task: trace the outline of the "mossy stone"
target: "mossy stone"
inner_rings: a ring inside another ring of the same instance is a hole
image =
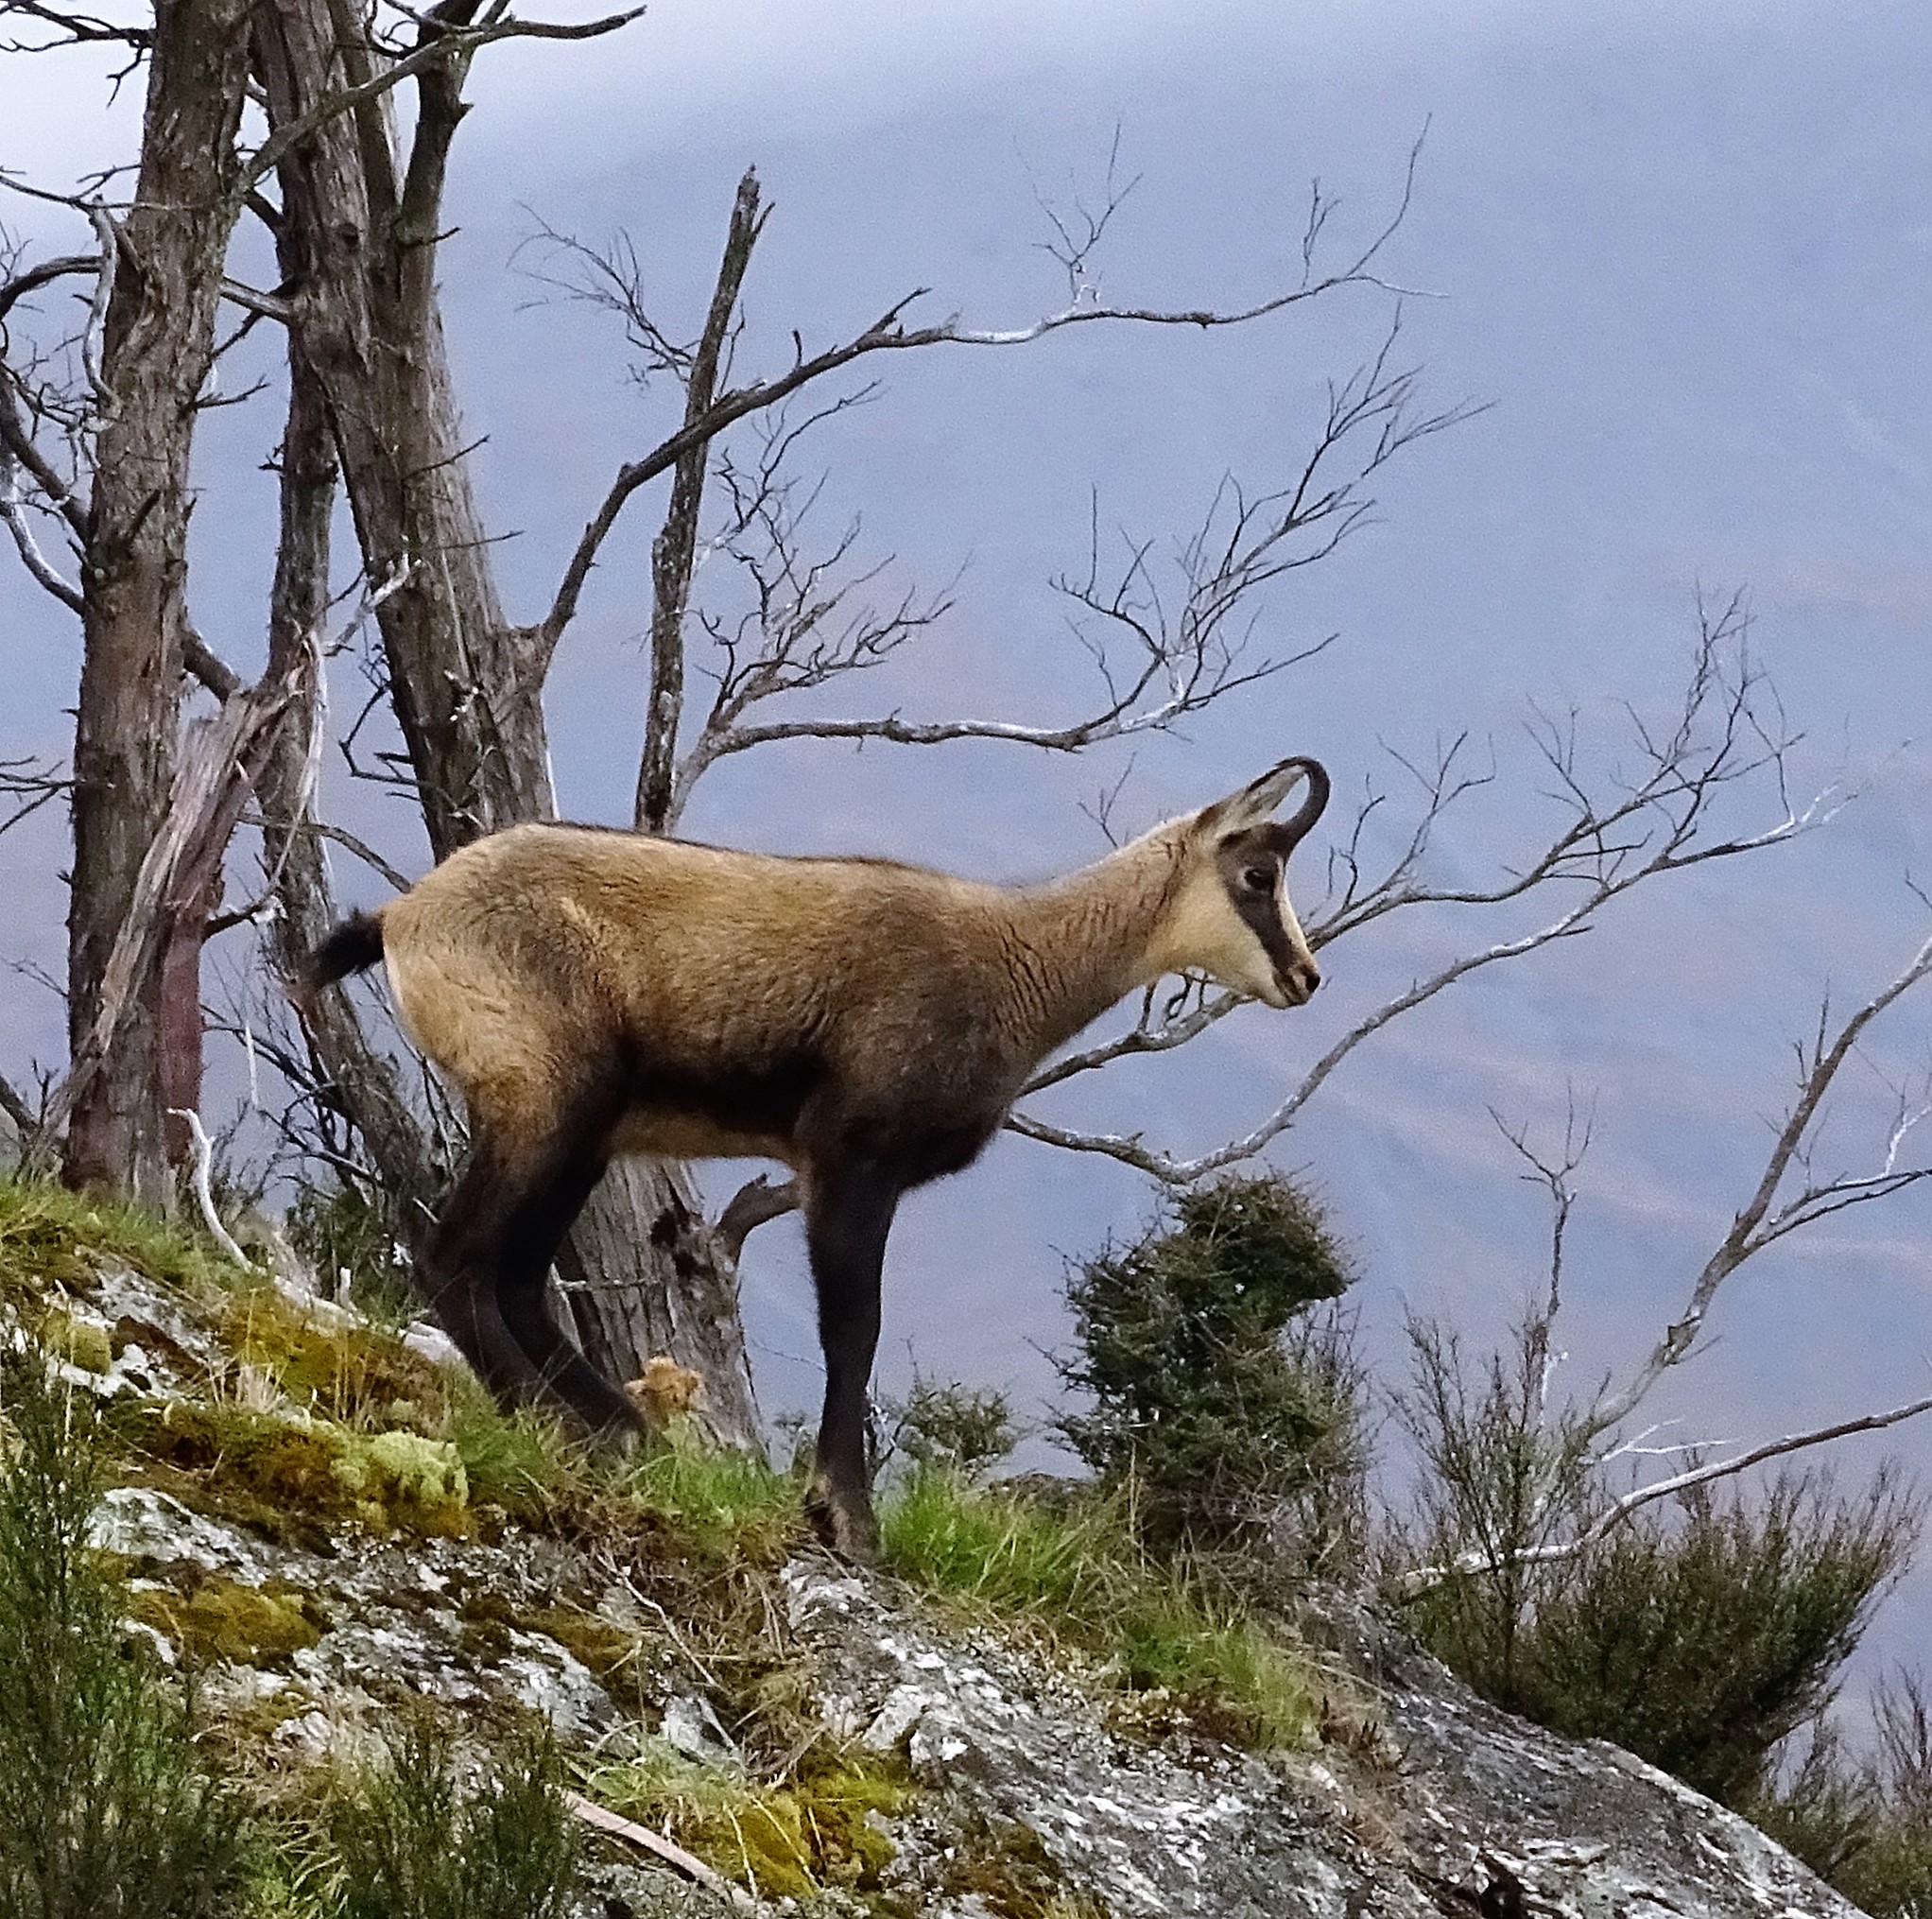
[[[50,1354],[92,1374],[104,1375],[110,1371],[114,1357],[110,1333],[106,1327],[78,1317],[58,1306],[49,1305],[39,1326],[40,1340]]]
[[[295,1652],[316,1644],[322,1634],[300,1593],[259,1586],[209,1575],[184,1593],[166,1588],[142,1588],[132,1595],[132,1616],[164,1635],[192,1658],[256,1667],[285,1666]]]

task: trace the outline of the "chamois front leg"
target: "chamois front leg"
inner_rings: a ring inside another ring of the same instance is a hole
[[[899,1196],[898,1184],[874,1167],[845,1167],[809,1181],[805,1221],[825,1367],[825,1394],[806,1511],[821,1539],[843,1558],[866,1564],[877,1557],[878,1536],[865,1451],[867,1392],[879,1335],[882,1260]]]

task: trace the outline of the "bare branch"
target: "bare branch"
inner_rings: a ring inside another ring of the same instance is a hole
[[[682,622],[689,595],[710,441],[698,441],[677,464],[664,523],[652,547],[651,680],[634,804],[635,824],[644,831],[664,831],[671,810],[677,745],[682,712],[685,649]],[[752,251],[764,223],[755,171],[748,169],[737,187],[719,272],[707,316],[687,376],[686,420],[700,418],[712,406],[720,358]],[[567,579],[552,614],[567,619],[582,582],[580,573],[575,586]],[[561,623],[544,628],[543,640],[554,648]]]
[[[13,802],[12,810],[0,820],[0,835],[7,832],[47,804],[72,790],[72,779],[57,772],[32,755],[0,760],[0,801]]]
[[[1699,1463],[1669,1478],[1643,1485],[1613,1500],[1588,1527],[1561,1540],[1527,1547],[1509,1556],[1512,1565],[1549,1564],[1574,1557],[1605,1539],[1633,1513],[1653,1502],[1741,1473],[1768,1461],[1820,1446],[1858,1433],[1885,1429],[1932,1410],[1932,1396],[1925,1396],[1883,1412],[1859,1416],[1769,1441],[1726,1459]],[[1454,1577],[1497,1570],[1494,1559],[1475,1549],[1448,1563],[1414,1568],[1398,1582],[1401,1598],[1416,1599]]]
[[[758,1226],[796,1209],[802,1202],[796,1180],[775,1182],[762,1175],[744,1184],[722,1210],[713,1230],[713,1239],[724,1256],[735,1264],[746,1238]]]
[[[1817,1040],[1802,1055],[1798,1095],[1776,1134],[1758,1184],[1699,1271],[1682,1314],[1628,1380],[1600,1396],[1588,1414],[1592,1431],[1605,1432],[1629,1415],[1667,1371],[1690,1356],[1719,1288],[1741,1266],[1767,1246],[1836,1212],[1890,1196],[1932,1176],[1932,1164],[1900,1164],[1909,1135],[1928,1109],[1925,1103],[1902,1102],[1878,1169],[1866,1174],[1804,1180],[1797,1191],[1780,1202],[1788,1175],[1806,1159],[1833,1083],[1871,1023],[1932,972],[1932,938],[1928,938],[1899,974],[1865,1002],[1828,1037],[1822,1013]]]
[[[246,196],[328,120],[374,100],[405,81],[444,62],[465,60],[485,44],[510,38],[582,40],[603,36],[636,21],[647,9],[641,7],[583,23],[528,21],[497,10],[494,17],[474,26],[446,26],[428,15],[411,15],[406,8],[398,9],[428,29],[416,48],[359,82],[329,94],[270,134],[242,167],[236,192]]]
[[[636,491],[738,421],[777,405],[805,386],[871,354],[943,345],[1003,348],[1026,346],[1070,327],[1101,321],[1207,330],[1245,325],[1351,285],[1403,292],[1371,269],[1409,206],[1421,142],[1409,156],[1405,189],[1397,210],[1379,233],[1342,268],[1323,274],[1316,270],[1312,249],[1305,253],[1301,281],[1255,303],[1233,309],[1198,308],[1178,309],[1104,304],[1080,298],[1066,307],[1012,329],[974,329],[955,317],[925,326],[907,325],[905,315],[930,289],[914,287],[852,337],[807,357],[801,347],[793,365],[785,372],[729,390],[641,458],[621,467],[567,563],[562,583],[542,628],[567,620],[574,597],[627,503]]]
[[[252,1272],[257,1270],[230,1234],[216,1206],[211,1188],[213,1144],[198,1111],[191,1109],[170,1108],[170,1115],[184,1120],[190,1131],[194,1154],[192,1185],[205,1228],[228,1258],[245,1271]]]
[[[0,1073],[0,1110],[12,1121],[20,1140],[24,1142],[39,1130],[40,1116],[5,1075]]]
[[[1771,698],[1744,647],[1748,620],[1739,600],[1716,614],[1703,613],[1685,694],[1665,727],[1629,716],[1639,753],[1635,770],[1586,775],[1571,725],[1537,716],[1530,738],[1553,778],[1560,822],[1544,844],[1502,881],[1486,889],[1431,885],[1420,870],[1435,826],[1455,800],[1492,777],[1460,772],[1461,740],[1440,754],[1434,771],[1417,773],[1425,795],[1424,816],[1380,880],[1361,881],[1361,818],[1342,857],[1343,895],[1310,922],[1310,942],[1320,948],[1394,910],[1423,905],[1499,906],[1555,887],[1577,890],[1566,908],[1539,926],[1460,956],[1366,1014],[1332,1045],[1275,1111],[1246,1135],[1189,1160],[1149,1148],[1139,1134],[1089,1133],[1015,1113],[1008,1126],[1044,1143],[1111,1156],[1170,1184],[1185,1184],[1256,1155],[1288,1128],[1332,1072],[1374,1032],[1470,976],[1589,930],[1602,911],[1636,888],[1667,873],[1781,844],[1834,818],[1840,801],[1831,788],[1800,808],[1790,802],[1784,769],[1793,739],[1769,726],[1759,708]],[[1770,822],[1749,834],[1717,834],[1712,815],[1732,787],[1756,777],[1773,787],[1779,810]],[[1886,1173],[1871,1185],[1813,1196],[1805,1203],[1813,1209],[1896,1189],[1898,1177]],[[1095,1062],[1150,1047],[1130,1033],[1095,1050]],[[1054,1066],[1036,1084],[1068,1076]],[[1172,1041],[1195,1037],[1206,1021]]]

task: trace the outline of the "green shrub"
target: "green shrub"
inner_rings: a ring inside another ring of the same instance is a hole
[[[1549,1554],[1595,1517],[1589,1472],[1589,1437],[1574,1420],[1546,1407],[1549,1324],[1533,1314],[1520,1323],[1511,1347],[1472,1367],[1456,1336],[1429,1321],[1411,1318],[1406,1326],[1411,1363],[1410,1386],[1393,1395],[1396,1420],[1412,1441],[1423,1470],[1416,1493],[1417,1520],[1393,1541],[1400,1570],[1429,1566],[1438,1572],[1410,1601],[1410,1624],[1424,1644],[1486,1697],[1512,1711],[1534,1713],[1524,1671],[1528,1625],[1541,1602],[1575,1572],[1572,1564]]]
[[[1318,1547],[1330,1544],[1357,1507],[1365,1461],[1356,1370],[1343,1322],[1310,1324],[1310,1308],[1341,1296],[1354,1275],[1315,1202],[1278,1177],[1231,1179],[1180,1197],[1171,1221],[1121,1251],[1108,1251],[1073,1271],[1066,1287],[1078,1338],[1076,1353],[1058,1363],[1066,1384],[1092,1397],[1092,1409],[1059,1422],[1070,1444],[1108,1485],[1134,1484],[1146,1536],[1156,1546],[1250,1547],[1291,1530]]]
[[[996,1389],[974,1389],[957,1383],[931,1381],[916,1371],[903,1399],[881,1401],[880,1413],[887,1433],[886,1455],[901,1457],[916,1468],[945,1468],[974,1477],[1007,1460],[1016,1448],[1020,1437],[1007,1394]]]
[[[1785,1476],[1758,1496],[1698,1486],[1681,1496],[1669,1519],[1625,1525],[1579,1560],[1571,1578],[1544,1600],[1533,1623],[1530,1671],[1532,1715],[1560,1732],[1612,1739],[1723,1803],[1736,1804],[1759,1788],[1774,1747],[1825,1705],[1878,1597],[1905,1566],[1916,1530],[1909,1505],[1886,1476],[1863,1497],[1837,1498],[1827,1479]]]
[[[561,1919],[577,1884],[581,1848],[576,1822],[562,1797],[561,1762],[549,1730],[513,1734],[497,1743],[482,1779],[469,1791],[460,1787],[455,1739],[426,1708],[407,1714],[374,1768],[338,1780],[325,1811],[325,1845],[333,1868],[331,1910],[336,1919]]]
[[[36,1355],[4,1372],[11,1457],[0,1487],[0,1919],[200,1919],[229,1912],[241,1870],[242,1830],[237,1807],[198,1750],[190,1705],[122,1624],[129,1595],[87,1549],[88,1524],[101,1490],[96,1417],[91,1400],[54,1389]]]
[[[379,1322],[405,1325],[424,1309],[413,1280],[410,1258],[394,1210],[380,1193],[374,1200],[360,1186],[338,1181],[323,1185],[303,1186],[287,1211],[285,1225],[291,1245],[313,1271],[322,1293],[332,1298],[345,1297]]]
[[[1405,1543],[1408,1570],[1394,1585],[1421,1639],[1488,1698],[1565,1734],[1612,1739],[1725,1803],[1746,1805],[1764,1795],[1779,1744],[1823,1710],[1879,1597],[1904,1570],[1919,1534],[1920,1504],[1885,1470],[1863,1496],[1839,1497],[1827,1476],[1785,1475],[1754,1494],[1736,1481],[1696,1484],[1592,1537],[1609,1497],[1591,1461],[1591,1431],[1570,1412],[1547,1406],[1548,1321],[1532,1315],[1521,1324],[1513,1350],[1469,1368],[1454,1339],[1421,1322],[1410,1324],[1414,1376],[1397,1407],[1424,1464],[1417,1524]]]
[[[1827,1724],[1815,1725],[1801,1762],[1745,1808],[1753,1820],[1875,1919],[1925,1919],[1932,1911],[1932,1712],[1923,1682],[1909,1674],[1880,1686],[1873,1703],[1875,1742],[1871,1754],[1857,1757]]]

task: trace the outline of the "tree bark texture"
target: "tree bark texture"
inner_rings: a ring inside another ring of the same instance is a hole
[[[140,872],[167,812],[176,766],[183,637],[190,460],[198,398],[210,365],[224,259],[232,228],[235,147],[247,59],[247,0],[164,0],[157,9],[136,199],[120,228],[101,342],[98,432],[82,580],[83,658],[78,710],[72,809],[75,847],[69,914],[69,1042],[77,1061],[88,1050],[113,947],[134,904]],[[198,964],[202,899],[168,897],[169,925],[134,980],[111,1046],[75,1091],[63,1150],[63,1173],[73,1184],[116,1188],[155,1205],[172,1202],[168,1106],[190,1103],[198,1092],[200,1050]]]
[[[407,575],[377,611],[390,688],[433,852],[439,859],[490,830],[556,815],[542,696],[552,641],[506,622],[470,481],[435,285],[436,245],[448,146],[464,109],[459,94],[465,61],[456,59],[422,77],[415,133],[403,156],[385,102],[373,98],[325,123],[281,168],[285,284],[295,317],[291,336],[324,395],[367,578],[373,587]],[[588,1354],[615,1379],[635,1377],[652,1354],[666,1353],[706,1378],[710,1424],[722,1440],[756,1445],[759,1426],[737,1317],[734,1266],[715,1248],[685,1180],[676,1169],[624,1165],[597,1187],[573,1233],[564,1260],[572,1319]],[[346,0],[260,0],[254,58],[273,125],[285,125],[329,92],[368,79],[379,67]],[[353,1074],[337,1086],[379,1157],[393,1128],[367,1074]],[[394,1164],[405,1188],[415,1175]]]

